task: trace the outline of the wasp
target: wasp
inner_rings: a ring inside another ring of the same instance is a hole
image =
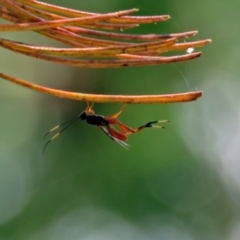
[[[43,153],[49,143],[57,137],[65,130],[77,120],[79,119],[87,122],[88,124],[97,126],[100,129],[111,139],[128,150],[129,146],[126,142],[128,138],[128,135],[132,134],[137,133],[146,128],[160,128],[162,129],[166,127],[160,126],[154,124],[169,122],[169,120],[164,120],[152,121],[139,127],[134,129],[124,124],[118,119],[120,115],[124,110],[128,104],[123,105],[119,112],[112,114],[108,116],[96,115],[93,109],[93,104],[87,103],[87,108],[76,117],[56,126],[48,131],[45,135],[44,138],[50,133],[56,130],[65,125],[61,130],[48,140],[43,149]],[[118,130],[112,125],[116,125],[120,128]]]

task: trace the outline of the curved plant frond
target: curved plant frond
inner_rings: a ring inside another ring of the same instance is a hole
[[[186,102],[193,101],[202,96],[202,92],[200,91],[191,92],[174,94],[156,95],[113,95],[91,94],[85,93],[71,92],[55,89],[50,88],[34,84],[23,80],[18,78],[12,77],[6,74],[0,73],[0,77],[4,79],[17,84],[31,89],[39,92],[55,96],[55,97],[71,99],[72,100],[91,102],[96,102],[111,103],[109,102],[134,104],[141,103],[167,103]]]
[[[172,63],[191,60],[201,56],[201,52],[188,53],[173,55],[162,55],[167,52],[178,51],[185,51],[189,48],[196,48],[201,47],[212,41],[208,39],[188,42],[185,42],[186,39],[195,35],[198,31],[192,31],[180,33],[164,34],[127,34],[117,31],[136,27],[142,24],[156,23],[168,20],[171,17],[167,15],[153,16],[132,16],[139,9],[132,9],[110,13],[102,14],[81,11],[62,7],[33,0],[0,0],[0,18],[13,22],[9,24],[0,24],[0,31],[33,31],[66,44],[70,47],[62,48],[37,46],[30,43],[26,43],[0,38],[0,46],[9,50],[32,57],[61,64],[65,64],[77,67],[100,68],[113,68],[154,65]],[[67,92],[40,86],[1,73],[0,76],[5,79],[26,87],[50,94],[54,96],[83,101],[100,102],[154,103],[166,102],[190,101],[194,100],[201,96],[201,92],[195,92],[180,94],[135,96],[99,95]]]

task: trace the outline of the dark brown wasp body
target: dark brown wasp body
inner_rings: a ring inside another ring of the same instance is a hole
[[[114,141],[121,145],[122,147],[127,148],[130,146],[125,142],[128,138],[128,135],[139,132],[140,131],[146,128],[150,128],[152,127],[159,128],[163,128],[165,127],[153,125],[160,122],[168,122],[168,120],[154,121],[149,122],[146,124],[134,129],[120,122],[118,118],[119,116],[123,111],[127,105],[127,104],[124,105],[120,110],[120,111],[114,114],[107,116],[96,115],[93,109],[92,110],[93,105],[88,105],[85,111],[84,111],[75,118],[56,126],[46,133],[45,137],[50,133],[62,126],[66,124],[68,125],[63,128],[63,129],[56,134],[46,143],[44,147],[43,152],[48,144],[53,140],[62,132],[71,125],[78,119],[85,120],[89,124],[97,126],[109,137]],[[119,128],[119,130],[115,129],[113,125],[117,125]]]

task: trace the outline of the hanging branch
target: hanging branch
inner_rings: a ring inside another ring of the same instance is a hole
[[[101,68],[109,68],[152,65],[172,63],[191,60],[201,56],[201,52],[189,53],[180,55],[162,56],[162,54],[171,51],[183,51],[189,48],[194,48],[201,47],[211,42],[209,39],[189,42],[178,42],[194,35],[198,32],[196,31],[168,34],[153,34],[139,35],[109,32],[104,30],[121,30],[136,27],[140,24],[146,24],[159,22],[169,20],[169,15],[155,16],[130,16],[138,10],[133,9],[112,13],[100,14],[80,11],[61,7],[33,0],[0,0],[0,17],[8,21],[12,22],[12,24],[0,24],[0,31],[27,31],[31,30],[71,46],[66,48],[44,47],[16,41],[0,38],[0,46],[9,50],[32,57],[49,61],[78,67]],[[33,84],[29,82],[0,73],[1,78],[31,89],[58,97],[81,101],[102,102],[141,103],[166,103],[191,101],[195,100],[203,94],[200,92],[195,92],[161,95],[134,95],[130,96],[120,95],[108,95],[80,93],[69,92],[45,87]]]
[[[0,77],[4,79],[17,84],[34,90],[43,93],[55,96],[55,97],[71,99],[72,100],[91,102],[114,103],[127,103],[131,104],[142,103],[167,103],[186,102],[193,101],[202,96],[202,92],[201,91],[182,93],[175,94],[157,95],[107,95],[93,94],[83,93],[71,92],[60,90],[49,88],[42,86],[30,83],[21,79],[12,77],[2,73],[0,73]]]

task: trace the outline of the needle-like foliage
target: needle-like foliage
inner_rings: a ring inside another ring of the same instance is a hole
[[[203,46],[211,41],[210,39],[190,42],[182,42],[180,41],[195,35],[198,31],[168,34],[124,34],[122,30],[136,27],[140,24],[156,23],[170,19],[169,15],[151,16],[133,16],[131,15],[139,10],[133,9],[104,14],[90,13],[49,4],[34,0],[0,0],[0,17],[13,23],[0,25],[0,31],[27,31],[31,30],[43,35],[66,44],[70,47],[62,48],[37,46],[30,43],[26,43],[0,38],[0,46],[9,50],[32,57],[61,64],[65,64],[77,67],[100,68],[115,68],[137,66],[144,66],[180,62],[194,59],[201,56],[201,52],[197,52],[177,55],[163,56],[165,52],[184,50]],[[102,95],[68,92],[36,85],[26,81],[1,73],[0,77],[26,87],[42,92],[56,96],[76,100],[94,102],[114,102],[137,103],[160,103],[190,101],[194,100],[201,96],[202,92],[179,93],[181,94],[132,96],[120,95]]]

